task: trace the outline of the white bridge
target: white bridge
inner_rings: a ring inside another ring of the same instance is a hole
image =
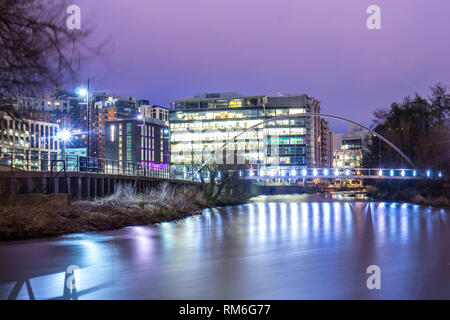
[[[238,173],[240,178],[250,180],[259,180],[280,179],[287,180],[310,179],[381,179],[404,180],[439,179],[443,178],[442,172],[429,170],[404,169],[350,168],[341,169],[327,168],[295,168],[283,169],[278,167],[275,169],[268,167],[262,167],[258,169],[240,170]],[[200,173],[197,173],[194,180],[200,179]],[[219,171],[218,178],[221,179],[221,174]],[[206,175],[204,179],[209,179]]]

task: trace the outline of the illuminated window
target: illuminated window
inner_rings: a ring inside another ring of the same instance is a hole
[[[115,127],[113,124],[111,127],[111,142],[114,142],[115,134]]]
[[[232,100],[229,102],[229,106],[232,108],[235,108],[242,107],[242,101],[240,100]]]

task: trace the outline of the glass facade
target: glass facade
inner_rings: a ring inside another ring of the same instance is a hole
[[[292,167],[303,167],[307,165],[308,144],[311,140],[310,120],[306,117],[302,117],[301,113],[310,112],[310,107],[296,96],[287,103],[278,103],[277,97],[271,98],[264,96],[256,97],[228,98],[209,98],[176,101],[172,102],[172,110],[170,114],[171,148],[171,161],[175,166],[177,171],[181,170],[184,165],[205,163],[207,161],[230,165],[243,164],[250,168],[257,168],[263,166],[272,166],[271,170],[285,171]],[[298,117],[263,122],[271,118],[299,114]]]
[[[362,166],[362,151],[361,149],[357,150],[353,150],[345,149],[347,150],[343,150],[335,151],[333,157],[333,167],[336,168],[340,169],[349,168],[361,168]]]
[[[0,117],[0,165],[7,166],[22,170],[33,171],[46,171],[50,169],[50,160],[57,160],[59,155],[59,142],[57,138],[59,126],[55,124],[30,120],[14,120],[7,116]]]
[[[336,135],[335,148],[333,155],[333,166],[340,169],[345,168],[361,168],[363,160],[363,149],[366,147],[368,139],[371,136],[361,128],[357,126],[351,125],[348,131],[349,131],[347,135],[341,134]]]

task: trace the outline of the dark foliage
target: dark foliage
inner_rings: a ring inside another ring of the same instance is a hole
[[[373,128],[377,132],[381,134],[402,150],[420,168],[432,168],[449,171],[450,157],[450,135],[449,124],[450,102],[450,93],[446,87],[441,84],[437,84],[431,88],[431,94],[427,99],[417,94],[414,98],[406,97],[402,103],[393,103],[390,108],[376,111]],[[382,167],[407,167],[407,163],[391,148],[376,137],[372,137],[369,146],[364,155],[364,166],[373,168]]]

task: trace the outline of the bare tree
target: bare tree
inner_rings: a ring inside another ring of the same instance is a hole
[[[88,45],[87,40],[92,30],[84,25],[81,30],[69,30],[66,25],[67,16],[66,11],[68,4],[66,0],[0,0],[0,111],[6,112],[13,117],[17,116],[12,108],[12,97],[27,95],[33,96],[46,90],[50,90],[61,86],[69,81],[74,81],[82,59],[94,51],[99,50],[104,44],[93,47]]]

